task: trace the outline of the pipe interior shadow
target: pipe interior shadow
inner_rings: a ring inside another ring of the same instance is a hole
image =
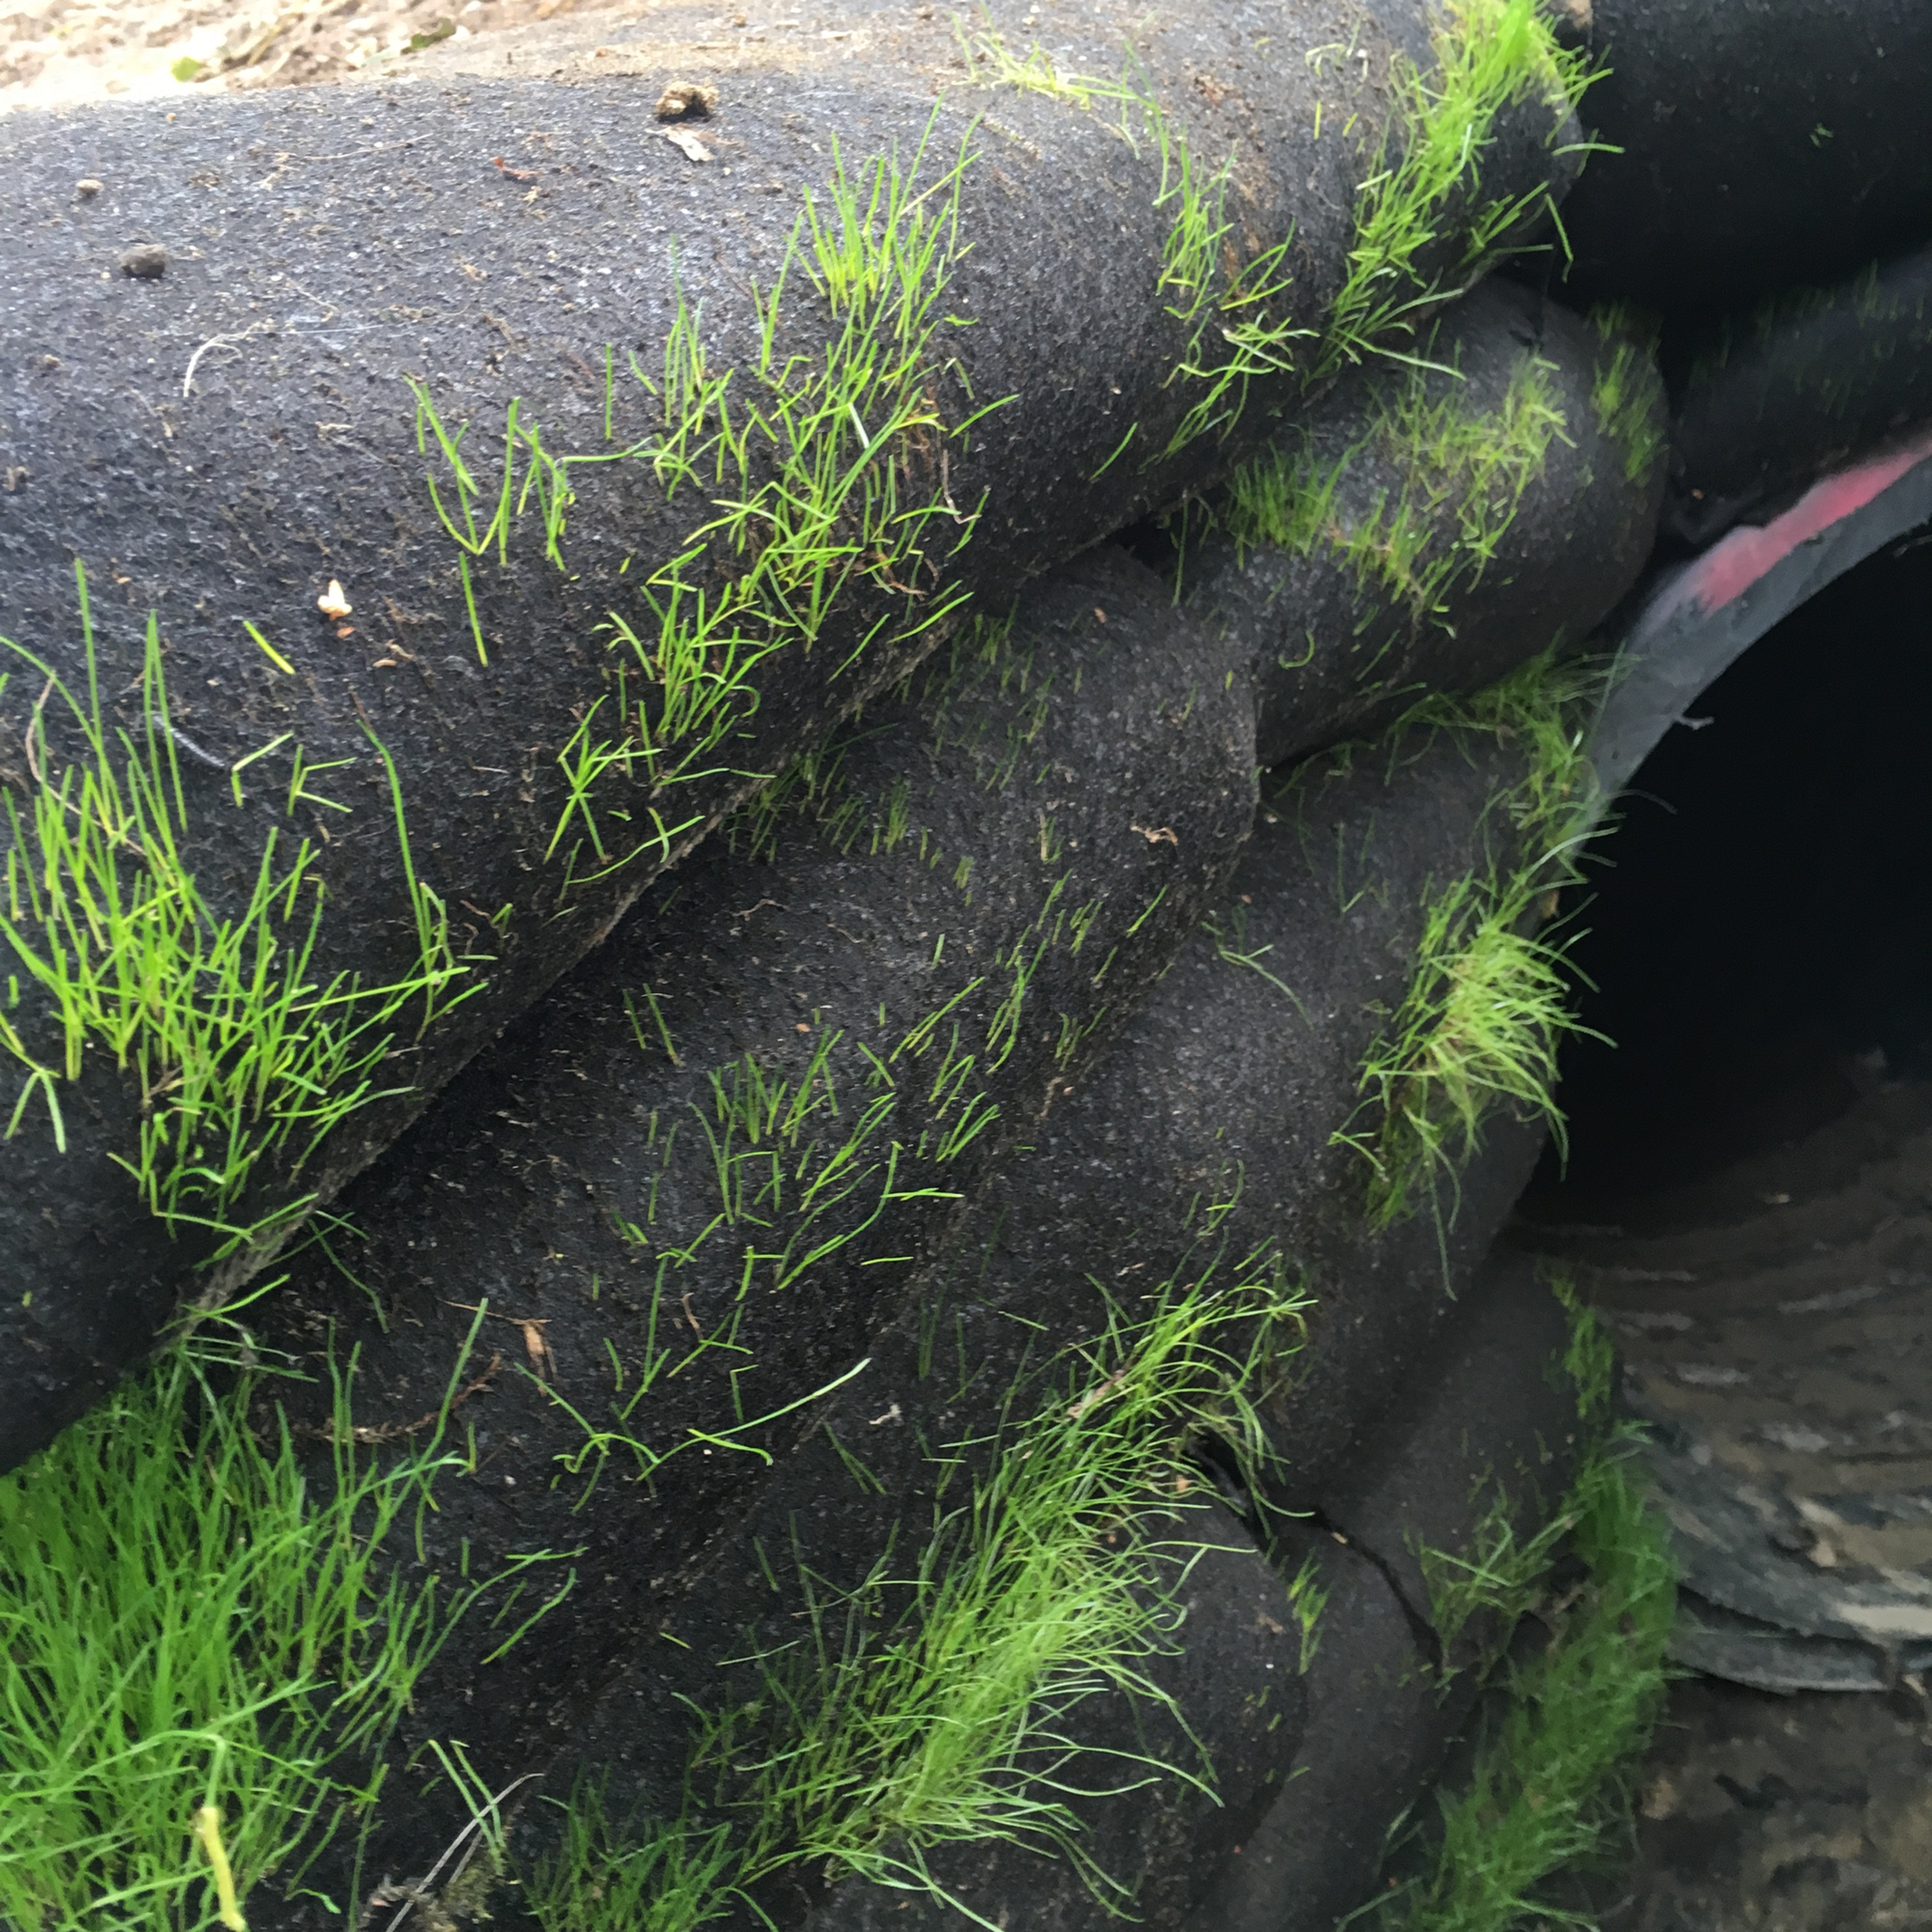
[[[1816,1130],[1874,1090],[1924,1082],[1932,1111],[1932,527],[1882,550],[1794,612],[1705,692],[1646,762],[1617,807],[1620,824],[1598,847],[1593,885],[1571,952],[1580,1022],[1616,1044],[1578,1036],[1564,1047],[1560,1100],[1570,1119],[1568,1167],[1547,1154],[1524,1204],[1531,1219],[1587,1222],[1636,1200],[1693,1185],[1734,1163]]]

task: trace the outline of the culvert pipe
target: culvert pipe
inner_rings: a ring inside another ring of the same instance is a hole
[[[1932,458],[1922,434],[1820,479],[1781,516],[1736,530],[1658,594],[1632,632],[1633,676],[1610,702],[1598,762],[1632,790],[1577,966],[1601,988],[1582,997],[1584,1019],[1622,1042],[1616,1059],[1580,1043],[1568,1057],[1564,1092],[1576,1126],[1572,1171],[1539,1177],[1515,1240],[1568,1259],[1623,1336],[1632,1406],[1653,1428],[1645,1458],[1673,1528],[1684,1586],[1675,1654],[1698,1671],[1763,1689],[1882,1691],[1932,1660],[1932,1580],[1914,1468],[1924,1454],[1923,1334],[1926,1297],[1924,923],[1898,885],[1924,862],[1915,772]]]
[[[1580,76],[1520,0],[1496,0],[1433,29],[1419,0],[1336,44],[1314,16],[1257,41],[1237,9],[1152,16],[1127,76],[1104,28],[1032,57],[1016,8],[989,11],[964,65],[948,22],[916,23],[888,62],[736,68],[702,128],[651,118],[687,53],[660,50],[616,83],[466,82],[368,91],[346,134],[334,104],[287,92],[8,121],[1,220],[15,243],[0,326],[10,367],[0,619],[17,651],[2,697],[19,861],[46,887],[16,908],[7,1045],[13,1067],[0,1208],[10,1262],[3,1332],[42,1412],[67,1413],[137,1357],[184,1292],[230,1293],[478,1048],[602,936],[645,881],[846,711],[910,668],[975,593],[996,593],[1221,476],[1278,411],[1468,278],[1481,254],[1526,242],[1580,166],[1570,101]],[[143,894],[168,911],[68,923],[76,893]],[[1406,168],[1451,115],[1475,175]],[[1464,29],[1507,40],[1502,85],[1472,94]],[[280,949],[265,992],[232,968],[235,946]],[[98,793],[78,819],[58,801],[58,773]],[[1397,61],[1405,47],[1443,64],[1420,90]]]

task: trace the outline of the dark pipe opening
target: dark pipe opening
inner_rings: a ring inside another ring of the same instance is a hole
[[[1877,1094],[1900,1096],[1886,1111],[1932,1115],[1912,1098],[1932,1092],[1932,530],[1921,529],[1840,578],[1775,628],[1706,692],[1648,760],[1617,808],[1621,824],[1600,842],[1595,882],[1571,950],[1582,1023],[1616,1043],[1576,1038],[1564,1049],[1559,1100],[1570,1120],[1568,1169],[1547,1154],[1523,1205],[1527,1219],[1573,1223],[1625,1218],[1632,1204],[1698,1186],[1727,1168],[1814,1132]]]

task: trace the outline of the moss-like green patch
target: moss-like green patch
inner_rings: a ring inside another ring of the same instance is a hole
[[[1636,484],[1648,476],[1668,446],[1667,421],[1658,400],[1655,359],[1659,325],[1654,317],[1640,317],[1626,304],[1598,304],[1588,315],[1600,344],[1592,373],[1592,403],[1601,436],[1622,452],[1626,480]]]

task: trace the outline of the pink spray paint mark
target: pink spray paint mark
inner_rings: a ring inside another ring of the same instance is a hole
[[[1744,525],[1732,530],[1696,560],[1670,586],[1649,616],[1654,622],[1694,599],[1708,613],[1730,604],[1799,544],[1864,507],[1932,454],[1932,431],[1890,454],[1828,476],[1814,484],[1796,504],[1763,526]]]

